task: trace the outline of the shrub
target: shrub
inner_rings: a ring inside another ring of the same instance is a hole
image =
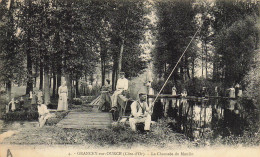
[[[77,105],[81,105],[83,103],[82,99],[78,98],[73,98],[72,103],[72,104]]]
[[[29,121],[34,120],[38,120],[38,112],[34,110],[29,109],[31,110],[22,111],[18,111],[6,113],[3,116],[3,120],[10,121],[23,120],[27,120]]]

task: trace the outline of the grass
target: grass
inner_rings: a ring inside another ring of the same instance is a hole
[[[195,148],[209,146],[217,146],[221,145],[226,146],[228,145],[237,146],[241,145],[245,147],[255,146],[259,146],[260,138],[259,133],[251,134],[246,132],[245,135],[240,137],[234,136],[229,136],[224,138],[220,137],[214,139],[206,137],[200,138],[196,140],[192,140],[181,134],[172,131],[167,125],[164,120],[162,120],[155,124],[151,128],[152,132],[147,134],[138,132],[134,132],[130,130],[129,126],[123,125],[112,126],[111,128],[106,129],[102,130],[96,129],[64,129],[56,127],[55,124],[47,125],[42,128],[34,127],[27,129],[20,130],[20,133],[14,136],[7,138],[3,141],[3,144],[14,144],[37,145],[86,145],[86,144],[104,148],[109,147],[113,147],[127,149],[135,146],[163,148],[170,149],[173,147],[184,147]]]
[[[71,144],[75,145],[80,144],[90,144],[102,147],[109,147],[113,146],[116,147],[129,148],[135,145],[140,145],[149,147],[154,146],[164,148],[170,143],[174,143],[180,146],[185,143],[189,143],[189,140],[182,135],[177,133],[172,132],[171,133],[169,129],[163,130],[160,128],[163,123],[159,123],[152,126],[153,132],[146,134],[142,133],[132,132],[128,126],[122,125],[114,126],[105,130],[91,129],[86,130],[86,129],[79,130],[75,129],[63,129],[53,126],[45,126],[42,128],[34,127],[28,130],[28,129],[21,130],[19,134],[8,138],[3,141],[4,144],[24,144],[28,145],[43,144],[53,145],[60,144]]]

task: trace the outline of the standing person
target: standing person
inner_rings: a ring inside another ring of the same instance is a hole
[[[152,81],[147,81],[149,82],[145,85],[147,86],[148,95],[154,95],[154,91],[152,87]],[[153,100],[153,98],[149,98],[148,101],[149,104],[152,104]]]
[[[149,108],[148,104],[146,102],[147,97],[146,94],[142,93],[140,93],[138,97],[139,97],[137,101],[134,101],[131,105],[131,115],[129,119],[130,126],[133,131],[136,131],[136,123],[144,123],[144,129],[145,131],[149,131],[150,130],[151,120],[151,104]]]
[[[227,90],[229,90],[229,97],[231,98],[235,98],[235,88],[233,86]]]
[[[34,91],[32,92],[31,105],[35,105],[36,107],[37,101],[37,97],[35,92]],[[41,100],[41,102],[42,102],[42,101]]]
[[[177,91],[175,86],[173,86],[172,89],[172,95],[177,95]]]
[[[100,109],[98,110],[106,110],[108,111],[109,109],[107,110],[108,106],[110,109],[110,106],[104,105],[106,104],[104,103],[109,103],[109,105],[111,105],[111,103],[110,92],[112,91],[110,83],[110,80],[108,79],[106,79],[107,83],[107,85],[102,86],[101,91],[101,98],[100,103],[98,108]]]
[[[11,106],[11,111],[15,111],[16,107],[15,103],[15,99],[13,97],[10,102],[6,105],[6,112],[7,114],[10,110],[10,104]]]
[[[39,99],[42,103],[43,101],[43,95],[42,90],[39,90],[37,94],[38,101]]]
[[[112,109],[109,111],[115,111],[117,108],[117,101],[118,95],[122,94],[122,92],[127,90],[128,88],[128,81],[125,77],[125,73],[124,72],[120,72],[120,77],[117,81],[116,90],[111,97],[112,106],[111,104]]]
[[[59,95],[58,106],[57,110],[60,111],[64,110],[68,110],[68,101],[67,103],[68,95],[68,90],[66,85],[66,81],[64,81],[62,85],[62,86],[59,87],[58,92]]]
[[[235,89],[235,96],[238,97],[242,97],[242,89],[240,85],[238,84],[236,84]]]
[[[30,91],[29,94],[29,99],[32,99],[33,91]]]
[[[45,104],[41,104],[43,103],[39,100],[37,103],[38,105],[37,107],[39,115],[38,121],[39,119],[39,126],[40,128],[44,126],[45,123],[48,118],[53,117],[53,115],[49,113],[49,110],[48,110],[46,105]]]

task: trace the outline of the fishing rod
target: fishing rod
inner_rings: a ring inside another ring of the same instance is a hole
[[[201,29],[202,26],[200,26],[195,33],[189,43],[186,47],[184,51],[177,62],[173,69],[169,75],[165,82],[161,88],[159,92],[156,96],[151,106],[151,112],[155,103],[162,91],[165,86],[173,73],[183,57],[189,47],[191,43],[194,39],[195,37]]]

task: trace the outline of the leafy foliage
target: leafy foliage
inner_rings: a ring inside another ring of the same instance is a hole
[[[223,81],[226,87],[230,87],[236,83],[240,83],[247,72],[248,72],[250,63],[255,49],[259,39],[258,38],[259,34],[255,25],[255,22],[259,15],[259,11],[258,4],[252,1],[218,1],[215,5],[213,11],[213,15],[215,19],[212,25],[215,32],[214,41],[213,45],[215,46],[216,52],[214,64],[215,64],[215,69],[218,69],[216,79]]]
[[[156,49],[153,54],[154,62],[154,66],[156,71],[159,76],[167,77],[177,62],[182,53],[188,44],[191,38],[195,32],[196,26],[194,21],[196,13],[195,9],[193,7],[193,0],[186,0],[184,1],[157,1],[156,6],[158,13],[159,18],[158,27],[158,39]],[[178,68],[182,70],[184,69],[188,70],[188,65],[187,61],[189,57],[190,52],[190,48],[182,61],[178,67]],[[178,74],[178,70],[176,70],[173,75],[174,80],[182,79],[181,74]]]

